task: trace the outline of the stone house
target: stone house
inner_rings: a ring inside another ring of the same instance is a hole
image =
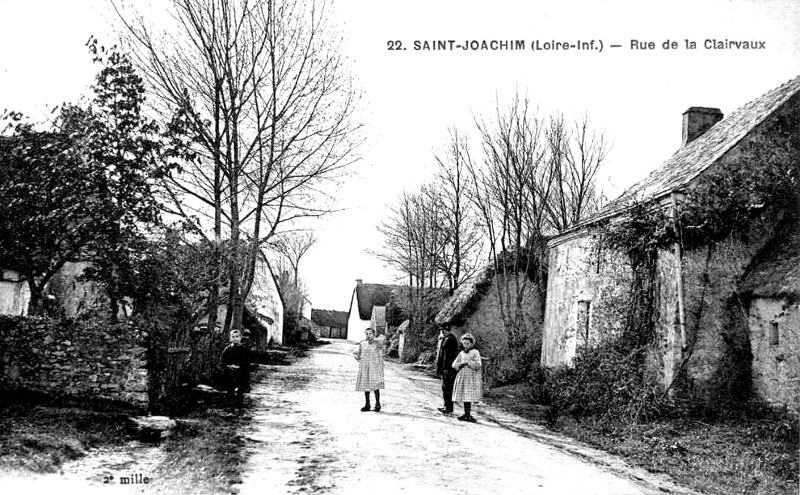
[[[457,289],[454,293],[443,305],[435,318],[436,323],[449,323],[455,335],[459,337],[465,333],[471,333],[476,339],[476,346],[481,353],[485,365],[484,378],[488,386],[501,379],[502,369],[512,366],[509,340],[503,320],[502,307],[508,308],[516,298],[516,289],[519,284],[522,296],[522,316],[525,335],[521,336],[527,342],[540,342],[544,309],[542,299],[534,283],[524,274],[518,274],[513,278],[495,270],[493,264],[489,264]]]
[[[263,254],[257,258],[252,286],[244,305],[256,320],[263,334],[257,339],[252,339],[257,351],[264,352],[271,342],[279,345],[283,343],[284,313],[284,304],[275,275],[268,260]]]
[[[4,270],[0,269],[0,315],[26,315],[30,298],[30,291],[27,282],[21,278],[20,274],[13,270]]]
[[[85,268],[89,266],[89,262],[66,262],[51,278],[45,287],[43,294],[50,305],[56,305],[63,314],[68,317],[74,317],[87,310],[106,303],[106,299],[103,292],[97,283],[78,280]],[[0,314],[7,315],[27,315],[30,292],[27,281],[16,272],[12,270],[0,270]],[[130,314],[130,301],[122,300],[119,318],[123,319]]]
[[[283,305],[283,323],[282,328],[277,328],[275,333],[271,338],[272,342],[279,345],[290,346],[309,339],[313,331],[313,325],[311,318],[313,307],[312,303],[305,293],[305,289],[295,281],[295,273],[285,269],[274,275],[278,293]]]
[[[753,390],[768,402],[777,405],[794,405],[795,410],[800,409],[800,336],[800,295],[800,218],[793,226],[779,233],[752,264],[739,287],[742,297],[748,302],[747,323],[753,363]]]
[[[788,356],[800,355],[797,297],[797,249],[792,240],[784,237],[798,221],[798,201],[777,205],[751,204],[745,227],[732,230],[723,238],[707,242],[675,242],[658,250],[654,286],[655,341],[648,357],[649,368],[662,389],[674,390],[679,387],[696,399],[709,403],[739,395],[750,387],[765,400],[797,409],[800,389],[797,360]],[[672,157],[589,219],[550,240],[548,285],[541,362],[546,366],[568,365],[582,346],[592,346],[617,334],[623,325],[620,309],[630,304],[632,271],[623,253],[603,247],[602,225],[616,225],[630,215],[636,205],[663,212],[683,239],[693,234],[679,224],[688,199],[708,190],[721,197],[734,197],[743,191],[729,179],[744,171],[768,177],[779,163],[791,170],[800,170],[800,76],[750,102],[723,118],[720,110],[692,106],[683,115],[683,144]]]
[[[313,305],[310,299],[304,296],[302,301],[300,326],[302,334],[301,337],[304,340],[308,340],[310,336],[313,327],[313,323],[311,319],[313,309]]]

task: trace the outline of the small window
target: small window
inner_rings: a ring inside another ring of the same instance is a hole
[[[771,322],[769,328],[769,344],[772,346],[777,346],[779,343],[779,326],[777,322]]]
[[[603,248],[601,243],[597,242],[592,250],[589,259],[589,266],[591,266],[594,272],[597,274],[601,273],[601,271],[603,260]]]
[[[590,318],[590,301],[578,301],[577,316],[578,347],[588,346],[589,342],[589,336],[590,330],[589,326]]]

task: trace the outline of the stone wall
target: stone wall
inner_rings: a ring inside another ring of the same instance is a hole
[[[144,410],[148,405],[148,374],[146,368],[146,350],[143,336],[132,326],[125,324],[111,326],[90,322],[72,322],[60,323],[44,318],[0,317],[0,387],[8,390],[23,389],[51,394],[121,401]]]
[[[501,312],[501,301],[508,303],[509,298],[514,301],[516,290],[513,280],[504,283],[501,276],[496,276],[490,281],[485,293],[474,303],[475,307],[467,316],[462,325],[454,324],[452,328],[457,338],[466,333],[471,333],[476,339],[476,347],[480,352],[486,366],[484,376],[487,386],[491,386],[494,381],[503,378],[497,375],[510,365],[511,354]],[[536,346],[540,343],[544,309],[541,300],[537,297],[535,285],[530,279],[524,281],[525,275],[519,275],[519,283],[524,285],[522,302],[524,327],[528,333],[525,337],[530,344]],[[502,300],[500,290],[503,291]]]
[[[770,404],[781,406],[786,405],[791,411],[800,412],[800,331],[800,304],[791,302],[784,298],[756,298],[751,302],[748,314],[749,318],[749,327],[753,358],[753,386],[756,393]]]
[[[547,299],[543,332],[542,361],[543,366],[559,366],[571,363],[581,345],[593,345],[617,333],[622,327],[625,320],[619,316],[624,314],[624,307],[628,302],[631,273],[629,264],[623,255],[611,251],[599,249],[595,235],[587,233],[567,240],[550,248]],[[578,310],[581,302],[588,303],[588,332],[578,332]]]
[[[680,359],[680,333],[675,309],[677,297],[661,297],[662,307],[659,323],[660,334],[665,336],[666,350],[669,357],[664,378],[666,386],[683,371],[692,387],[693,395],[718,404],[722,401],[735,399],[731,394],[735,395],[746,391],[750,364],[746,323],[744,315],[746,310],[740,304],[737,285],[752,259],[771,237],[775,221],[767,217],[753,222],[747,235],[734,235],[715,245],[702,247],[685,253],[683,259],[685,310],[687,342],[691,353],[684,370],[677,369]],[[675,271],[671,270],[665,273],[671,277],[675,277]],[[731,359],[742,361],[737,366]]]
[[[658,255],[656,279],[656,342],[648,358],[651,376],[664,388],[680,386],[677,378],[681,375],[687,379],[681,386],[688,386],[692,396],[713,401],[729,392],[734,383],[732,372],[748,374],[746,322],[741,316],[745,311],[737,306],[737,283],[754,256],[772,236],[779,216],[765,213],[761,218],[754,220],[747,235],[734,235],[712,246],[704,246],[684,252],[682,262],[687,343],[692,354],[682,369],[681,335],[679,322],[677,289],[679,265],[673,250],[661,250]],[[570,363],[580,345],[592,345],[615,334],[623,324],[629,298],[631,274],[629,264],[621,254],[598,248],[596,237],[587,233],[564,241],[551,248],[550,256],[547,303],[543,340],[542,363],[546,366],[558,366]],[[579,304],[582,300],[588,303],[588,343],[578,329]],[[737,351],[741,351],[743,369],[735,369],[737,365],[729,361]]]
[[[255,343],[259,352],[266,352],[270,340],[279,345],[283,343],[284,309],[280,294],[269,264],[262,257],[258,257],[256,263],[253,284],[245,304],[255,315],[260,323],[266,329],[267,334],[256,339]]]
[[[481,351],[483,357],[490,358],[501,358],[508,353],[508,342],[501,315],[501,300],[495,280],[492,280],[490,287],[485,295],[477,303],[475,310],[469,316],[463,325],[452,326],[456,336],[460,338],[464,333],[471,333],[476,339],[476,345]],[[535,291],[533,282],[528,281],[523,296],[523,310],[525,325],[531,332],[540,332],[542,319],[542,307],[535,295]],[[504,287],[501,282],[501,287],[507,291],[514,291],[513,287],[508,286]],[[510,297],[514,297],[513,292]],[[507,298],[508,294],[503,295]]]

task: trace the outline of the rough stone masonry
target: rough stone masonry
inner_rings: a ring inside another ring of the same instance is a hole
[[[121,401],[140,408],[146,408],[148,404],[148,376],[146,368],[145,336],[134,326],[127,324],[110,325],[99,321],[72,321],[60,322],[46,318],[0,317],[0,388],[7,390],[23,389],[51,394]]]

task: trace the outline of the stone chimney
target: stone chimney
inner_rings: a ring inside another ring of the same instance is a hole
[[[720,110],[716,108],[698,107],[691,107],[683,113],[682,140],[683,147],[688,144],[704,133],[724,117]]]
[[[362,284],[362,279],[356,279],[356,284],[357,286],[361,286]]]

